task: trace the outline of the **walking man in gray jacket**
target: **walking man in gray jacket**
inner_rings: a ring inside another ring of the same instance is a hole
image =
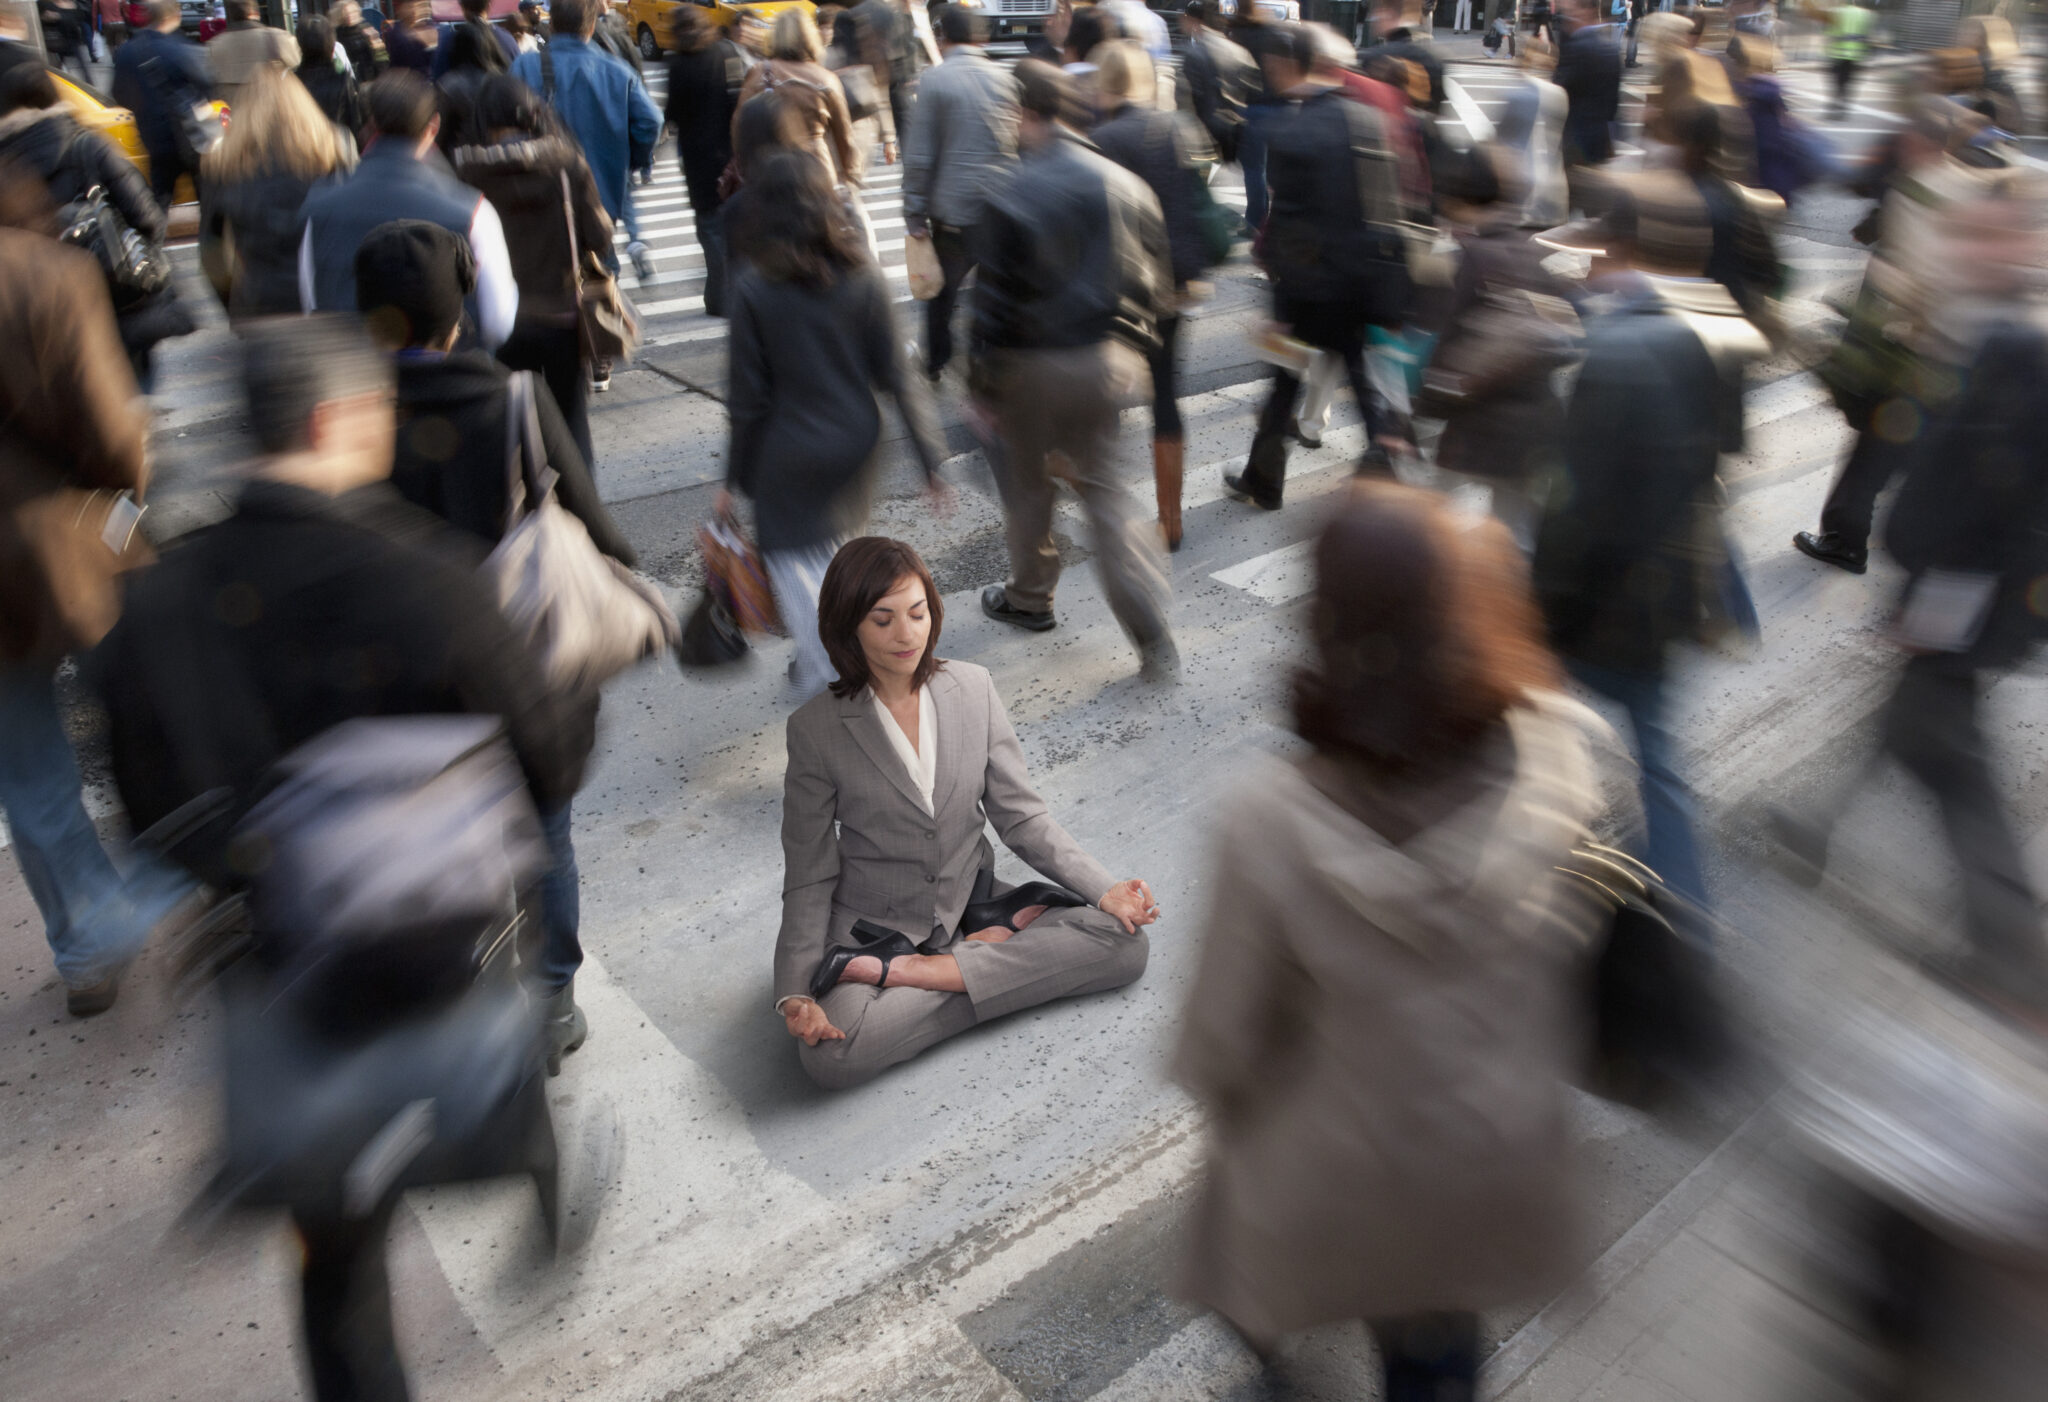
[[[1016,163],[1018,114],[1016,79],[987,56],[981,44],[986,23],[976,11],[951,3],[939,12],[942,63],[923,74],[905,138],[903,187],[906,237],[929,239],[945,278],[942,290],[926,304],[925,371],[935,384],[952,356],[951,324],[961,286],[973,267],[973,232],[981,218],[987,193],[996,178]]]

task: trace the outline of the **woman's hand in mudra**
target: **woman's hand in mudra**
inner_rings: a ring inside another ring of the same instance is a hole
[[[788,1031],[791,1035],[804,1041],[805,1045],[814,1047],[822,1041],[844,1040],[845,1034],[831,1024],[821,1005],[810,998],[792,998],[783,1003],[783,1013]]]
[[[1159,918],[1160,912],[1147,883],[1139,879],[1129,879],[1112,886],[1099,901],[1099,908],[1117,918],[1127,934],[1133,934],[1141,927],[1153,923]]]

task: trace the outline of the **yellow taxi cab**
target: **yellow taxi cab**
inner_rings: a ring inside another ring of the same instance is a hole
[[[98,133],[124,154],[146,177],[149,172],[149,159],[132,113],[91,89],[52,69],[52,76],[69,113],[80,126]],[[181,176],[174,190],[173,203],[185,203],[198,199],[189,176]],[[214,102],[214,106],[224,117],[228,114],[225,104]]]
[[[731,29],[745,19],[755,20],[765,26],[771,26],[777,12],[798,6],[815,14],[816,6],[811,0],[721,0],[629,0],[624,12],[627,25],[645,59],[652,61],[675,47],[673,34],[674,14],[686,4],[696,4],[703,12],[703,18],[716,28]]]

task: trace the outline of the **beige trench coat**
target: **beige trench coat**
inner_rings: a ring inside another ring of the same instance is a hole
[[[1210,1109],[1212,1144],[1181,1289],[1261,1341],[1328,1321],[1486,1308],[1536,1296],[1560,1284],[1575,1262],[1579,1215],[1563,1082],[1581,1043],[1572,984],[1590,936],[1579,914],[1560,922],[1554,867],[1601,813],[1603,784],[1589,735],[1612,734],[1591,712],[1558,696],[1518,709],[1487,750],[1475,794],[1398,846],[1389,844],[1292,766],[1266,772],[1227,807],[1214,865],[1216,891],[1176,1060],[1176,1076]],[[1428,813],[1427,793],[1375,796],[1378,805]]]

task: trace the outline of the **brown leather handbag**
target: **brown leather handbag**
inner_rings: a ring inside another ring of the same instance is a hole
[[[616,277],[604,265],[599,251],[579,248],[568,172],[561,173],[563,205],[567,225],[580,337],[585,355],[594,360],[630,360],[642,340],[642,324],[638,312],[620,288]]]

